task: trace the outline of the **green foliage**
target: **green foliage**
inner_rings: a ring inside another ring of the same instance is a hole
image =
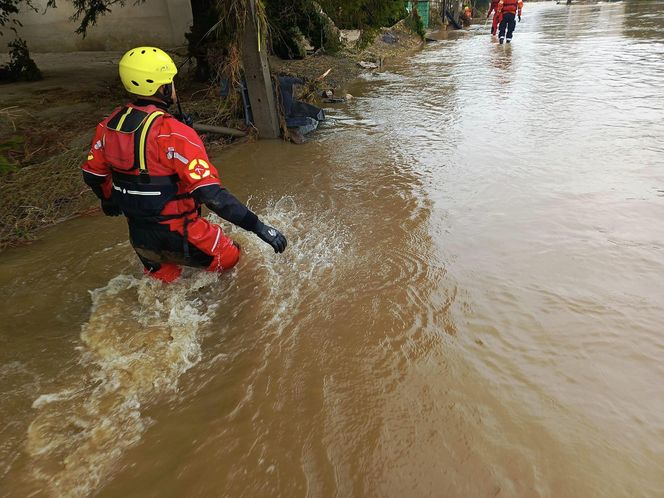
[[[375,39],[379,32],[379,28],[364,28],[361,32],[359,37],[356,43],[356,48],[362,50],[368,47]]]
[[[314,2],[310,0],[265,0],[266,15],[269,21],[272,41],[272,48],[275,54],[283,58],[304,58],[303,38],[308,39],[315,50],[326,47],[326,42],[329,42],[329,32],[325,28],[325,22],[317,10]]]
[[[19,13],[21,6],[22,5],[33,11],[37,12],[37,8],[32,4],[31,0],[0,0],[0,28],[10,24],[10,29],[16,33],[16,27],[22,25],[14,16]],[[1,31],[0,35],[2,35]]]
[[[0,26],[5,26],[12,20],[12,16],[19,12],[19,3],[23,0],[0,0]]]
[[[26,42],[19,38],[17,38],[8,44],[10,59],[8,64],[0,67],[0,82],[7,81],[33,81],[42,79],[41,73],[34,62],[30,57]],[[21,4],[32,10],[36,10],[30,0],[0,0],[0,28],[10,24],[11,28],[16,34],[16,26],[21,26],[21,23],[13,17],[19,13]]]
[[[278,34],[273,39],[273,50],[275,54],[284,59],[303,59],[306,55],[305,38],[298,26],[282,27],[274,31],[273,34]]]
[[[330,54],[334,54],[340,51],[343,45],[340,38],[340,34],[337,27],[331,22],[329,18],[324,18],[323,23],[324,47],[326,52]]]
[[[273,51],[282,58],[302,58],[302,37],[306,38],[316,50],[324,48],[327,53],[335,53],[342,48],[337,28],[361,29],[368,34],[375,33],[378,28],[392,25],[406,16],[404,0],[322,0],[318,2],[314,0],[265,0],[266,13],[270,22]]]
[[[321,0],[320,4],[327,14],[333,19],[337,26],[343,29],[355,29],[378,28],[392,25],[402,19],[406,16],[405,3],[403,0]]]
[[[80,22],[79,26],[75,32],[85,36],[89,27],[95,25],[99,17],[111,12],[111,7],[118,5],[122,7],[126,4],[125,0],[71,0],[71,4],[73,5],[75,10],[72,19]],[[56,0],[48,0],[47,4],[47,8],[57,8]],[[139,0],[134,3],[141,3],[145,0]]]
[[[70,0],[75,9],[72,20],[81,20],[76,32],[85,36],[87,30],[91,25],[95,25],[99,17],[111,11],[111,7],[115,5],[124,6],[126,0]],[[19,22],[12,17],[19,13],[21,6],[25,6],[37,12],[37,8],[32,4],[31,0],[0,0],[0,26],[4,26],[11,23],[21,26]],[[56,0],[48,0],[46,4],[46,8],[57,8]],[[137,0],[136,3],[141,3],[145,0]]]
[[[17,38],[8,44],[10,51],[10,60],[7,65],[0,67],[0,81],[34,81],[42,79],[42,74],[30,56],[26,42],[20,38]]]
[[[411,30],[417,34],[423,39],[425,38],[426,32],[425,28],[423,24],[421,16],[420,16],[417,8],[413,8],[410,15],[407,17],[406,24]]]
[[[4,174],[18,170],[19,163],[11,157],[13,152],[22,148],[25,141],[23,137],[17,136],[12,136],[8,139],[4,140],[0,144],[0,174]]]

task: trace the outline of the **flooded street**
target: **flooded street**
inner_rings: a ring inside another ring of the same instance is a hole
[[[81,217],[48,230],[40,242],[0,254],[0,496],[201,496],[662,497],[664,487],[664,1],[633,1],[569,7],[550,2],[526,5],[511,46],[499,46],[482,24],[437,42],[379,74],[368,75],[349,90],[358,98],[327,111],[334,119],[302,147],[271,140],[234,147],[213,158],[225,185],[267,222],[283,230],[290,242],[285,254],[276,255],[255,236],[224,224],[245,250],[237,269],[219,276],[191,270],[171,287],[144,280],[120,218]]]

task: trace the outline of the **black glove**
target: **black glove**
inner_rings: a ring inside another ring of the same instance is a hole
[[[116,203],[111,199],[104,199],[100,201],[102,210],[106,216],[118,216],[122,214],[121,210],[117,203]]]
[[[265,224],[258,220],[253,231],[262,240],[272,246],[276,254],[277,253],[282,253],[286,249],[287,241],[284,235],[274,228]]]
[[[521,16],[518,16],[518,21],[521,22]]]

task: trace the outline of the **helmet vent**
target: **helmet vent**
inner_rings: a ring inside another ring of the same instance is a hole
[[[134,55],[134,51],[132,51],[129,55],[129,56],[133,56]]]
[[[146,79],[146,82],[151,84],[155,82],[151,79]]]
[[[143,50],[142,49],[141,54],[145,54],[145,52],[147,51]]]
[[[157,50],[153,48],[153,50],[152,48],[153,52],[155,52],[156,54]]]
[[[135,82],[137,81],[132,80],[131,83],[136,86],[139,86],[139,83]]]

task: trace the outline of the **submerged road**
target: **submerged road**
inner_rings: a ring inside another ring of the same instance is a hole
[[[253,235],[231,230],[246,252],[237,269],[220,276],[191,272],[171,287],[143,280],[121,220],[99,217],[75,219],[50,230],[39,243],[1,254],[0,267],[0,496],[239,496],[662,497],[664,477],[664,1],[632,1],[568,7],[552,3],[526,4],[512,46],[498,46],[482,25],[434,44],[383,73],[368,76],[350,90],[359,98],[328,112],[337,118],[302,147],[269,141],[235,147],[214,159],[228,188],[289,237],[288,251],[277,257]]]

